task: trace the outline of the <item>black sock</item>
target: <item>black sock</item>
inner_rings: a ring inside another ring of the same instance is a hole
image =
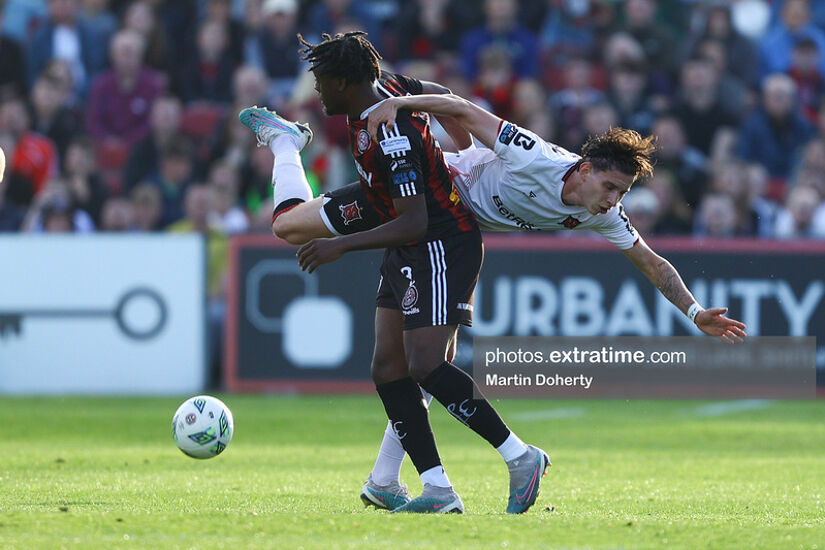
[[[510,431],[495,410],[483,396],[479,399],[474,399],[474,389],[477,395],[481,394],[472,378],[465,372],[448,362],[444,362],[424,379],[420,386],[433,395],[454,417],[477,433],[495,447],[499,447],[510,436]]]
[[[419,474],[434,467],[442,465],[429,422],[428,413],[420,388],[411,377],[406,378],[375,386],[384,405],[387,415],[400,438],[403,448],[409,455]]]

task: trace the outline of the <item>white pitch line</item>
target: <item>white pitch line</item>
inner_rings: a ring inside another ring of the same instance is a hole
[[[576,418],[583,416],[587,409],[580,407],[574,407],[572,408],[561,408],[524,412],[511,415],[511,418],[516,421],[531,422],[553,419]]]
[[[700,406],[695,409],[691,412],[697,416],[704,417],[720,416],[750,411],[761,410],[767,408],[772,405],[774,401],[761,399],[748,399],[742,400],[718,402]]]

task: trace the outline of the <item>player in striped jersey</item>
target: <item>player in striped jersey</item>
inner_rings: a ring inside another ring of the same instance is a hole
[[[397,479],[382,483],[370,476],[361,494],[365,502],[403,512],[463,512],[463,505],[442,468],[420,388],[425,389],[462,423],[478,433],[499,451],[510,471],[511,489],[507,512],[523,513],[535,502],[541,477],[550,461],[542,450],[525,444],[510,431],[486,399],[473,397],[480,394],[472,378],[449,362],[448,351],[453,348],[458,324],[470,325],[472,317],[472,297],[483,257],[480,232],[471,212],[453,195],[449,172],[440,149],[430,131],[426,114],[404,113],[377,144],[370,139],[366,129],[368,113],[385,97],[424,91],[421,82],[390,74],[381,76],[376,49],[358,32],[326,36],[320,44],[312,45],[303,40],[305,59],[310,62],[324,110],[328,115],[347,114],[350,138],[365,203],[381,224],[361,232],[310,241],[298,251],[300,266],[309,272],[351,250],[386,248],[376,304],[376,343],[371,372],[389,419],[388,435],[409,454],[425,485],[421,496],[411,500]],[[276,157],[273,171],[275,204],[274,232],[279,233],[279,225],[306,214],[311,197],[297,152],[312,138],[309,128],[285,120],[269,111],[255,107],[243,110],[238,117],[255,132],[260,143],[268,145]],[[361,206],[339,204],[344,220],[357,220]],[[330,223],[330,212],[324,207],[325,223]]]

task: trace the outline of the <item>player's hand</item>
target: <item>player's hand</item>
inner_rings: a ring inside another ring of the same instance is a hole
[[[694,320],[695,323],[701,331],[708,335],[716,337],[728,344],[742,343],[747,336],[745,331],[746,325],[739,321],[725,317],[724,315],[728,310],[728,308],[710,308],[698,313]]]
[[[368,120],[367,129],[369,134],[376,144],[381,140],[378,134],[381,125],[385,124],[388,132],[394,128],[398,107],[395,98],[388,98],[382,102],[372,111],[368,115]]]
[[[334,261],[341,257],[345,251],[336,238],[319,238],[311,241],[301,247],[296,254],[301,270],[311,273],[320,265]]]

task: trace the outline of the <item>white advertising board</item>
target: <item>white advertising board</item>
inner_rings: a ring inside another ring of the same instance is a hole
[[[0,236],[0,394],[149,394],[196,393],[202,390],[206,381],[205,328],[205,247],[199,235],[125,235],[82,236],[22,235]]]

